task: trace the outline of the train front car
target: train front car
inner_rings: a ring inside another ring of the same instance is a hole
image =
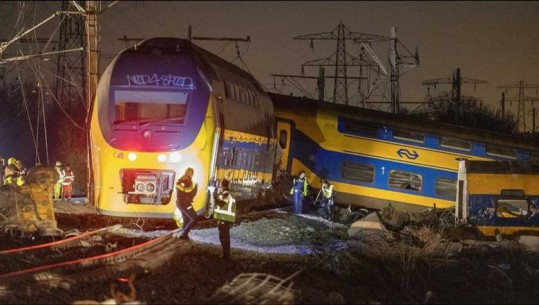
[[[117,56],[104,73],[99,83],[92,111],[90,127],[91,199],[101,214],[123,217],[171,218],[176,206],[175,181],[190,167],[194,169],[194,181],[198,183],[198,193],[193,204],[199,214],[203,213],[206,205],[206,191],[209,175],[214,125],[209,104],[211,87],[203,71],[203,65],[189,47],[185,48],[181,43],[188,44],[185,40],[154,38],[145,41],[134,48],[127,49]]]

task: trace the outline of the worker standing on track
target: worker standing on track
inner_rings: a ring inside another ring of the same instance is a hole
[[[10,185],[15,187],[19,186],[17,185],[18,171],[15,165],[11,164],[6,166],[4,174],[3,185]]]
[[[303,210],[303,205],[304,199],[308,193],[308,183],[304,171],[300,171],[298,178],[294,178],[292,187],[289,194],[294,196],[294,214],[301,214]]]
[[[230,229],[233,224],[236,220],[236,204],[235,200],[229,192],[228,190],[229,184],[229,180],[223,179],[221,183],[221,188],[219,192],[215,196],[216,206],[213,217],[218,220],[219,237],[222,247],[222,258],[226,259],[230,259]]]
[[[60,198],[62,188],[63,176],[63,172],[61,168],[62,165],[60,161],[57,161],[55,165],[55,169],[60,177],[58,179],[54,186],[54,199],[59,200]]]
[[[67,201],[71,201],[72,193],[72,186],[75,177],[73,172],[70,166],[70,164],[66,164],[66,167],[62,172],[63,179],[62,184],[62,193],[61,197],[63,202],[65,198]]]
[[[334,203],[334,186],[329,183],[325,178],[322,182],[322,186],[319,193],[317,197],[321,207],[325,213],[325,215],[326,219],[331,220],[332,218],[332,210]]]

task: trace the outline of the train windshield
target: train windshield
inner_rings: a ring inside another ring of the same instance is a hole
[[[136,122],[140,124],[163,123],[184,124],[186,119],[186,113],[189,96],[187,92],[170,91],[114,90],[114,124],[119,124],[129,122]]]

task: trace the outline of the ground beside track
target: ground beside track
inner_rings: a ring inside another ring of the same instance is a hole
[[[425,303],[444,303],[448,304],[475,303],[505,304],[524,303],[534,304],[539,297],[538,280],[538,257],[517,251],[467,253],[466,257],[445,262],[416,259],[411,261],[404,251],[400,258],[375,258],[363,256],[348,245],[346,233],[347,226],[329,222],[317,217],[307,215],[300,217],[286,213],[278,213],[269,218],[242,221],[231,229],[233,250],[231,260],[219,259],[218,233],[216,228],[195,229],[191,233],[192,240],[188,242],[178,240],[178,243],[189,243],[192,247],[189,252],[165,263],[161,268],[139,275],[135,281],[136,299],[149,304],[187,304],[210,303],[209,297],[220,287],[242,273],[249,272],[267,273],[284,278],[299,270],[304,270],[291,281],[299,292],[298,304],[332,304]],[[115,277],[108,280],[81,285],[61,285],[57,287],[21,284],[16,287],[3,287],[0,282],[0,303],[11,304],[52,303],[69,304],[78,300],[93,300],[102,302],[111,297],[110,288],[111,283],[116,283],[123,293],[129,293],[127,285],[119,283]],[[158,236],[166,231],[141,232],[140,234]]]

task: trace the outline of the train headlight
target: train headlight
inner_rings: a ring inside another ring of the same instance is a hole
[[[122,158],[124,157],[122,152],[114,152],[114,158],[120,159],[124,159]]]
[[[138,158],[137,157],[135,153],[129,153],[127,157],[129,159],[127,160],[134,161]]]
[[[181,154],[176,152],[172,153],[171,153],[169,157],[170,162],[175,163],[181,162],[182,158]]]
[[[159,154],[157,157],[158,162],[165,162],[167,158],[166,155],[162,154]]]
[[[136,190],[139,192],[144,192],[145,188],[145,185],[142,183],[138,183],[136,186]]]
[[[155,189],[155,185],[151,183],[147,184],[146,188],[148,192],[153,192]]]

